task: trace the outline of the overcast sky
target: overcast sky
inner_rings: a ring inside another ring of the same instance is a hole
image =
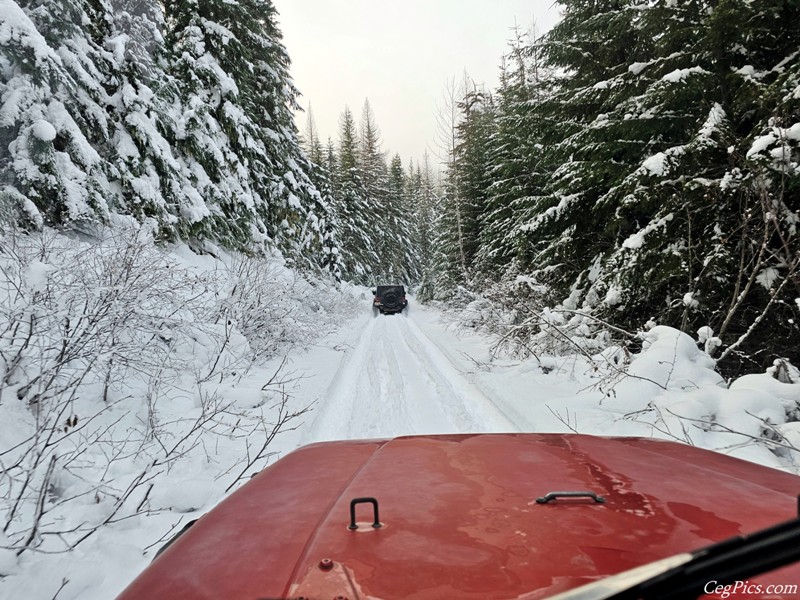
[[[306,109],[310,102],[317,127],[324,142],[330,137],[338,140],[338,118],[347,104],[359,123],[364,100],[368,97],[382,135],[383,149],[402,156],[405,165],[410,158],[419,159],[435,138],[435,112],[448,80],[462,77],[465,69],[474,80],[495,89],[501,55],[507,51],[514,23],[527,30],[534,21],[539,32],[548,30],[558,20],[558,9],[553,0],[274,0],[285,44],[292,61],[291,74],[303,97],[299,100]],[[302,133],[306,125],[306,115],[299,115],[298,126]]]

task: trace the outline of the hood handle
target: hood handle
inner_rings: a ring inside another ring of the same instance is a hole
[[[537,498],[536,502],[540,504],[546,504],[558,498],[590,498],[596,503],[604,503],[606,499],[602,496],[600,496],[593,492],[585,491],[553,491],[542,497]]]
[[[372,527],[376,529],[382,526],[379,519],[379,508],[377,499],[372,497],[362,497],[353,499],[350,503],[350,524],[348,527],[349,530],[355,530],[359,528],[356,522],[356,506],[359,504],[368,503],[373,506],[373,520]]]

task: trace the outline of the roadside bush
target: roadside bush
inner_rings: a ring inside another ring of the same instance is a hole
[[[46,229],[31,235],[11,228],[0,232],[0,525],[3,551],[19,556],[27,551],[56,552],[74,549],[104,526],[149,513],[166,510],[191,511],[236,486],[269,460],[269,444],[309,408],[292,405],[292,376],[284,372],[285,361],[269,370],[264,361],[298,345],[307,344],[336,317],[321,318],[332,310],[345,310],[333,293],[314,294],[314,287],[269,261],[238,255],[221,260],[204,257],[182,259],[156,247],[147,228],[129,225],[95,232],[93,236],[66,235]],[[195,479],[207,463],[215,463],[216,479]],[[176,486],[175,477],[189,477],[187,486]]]

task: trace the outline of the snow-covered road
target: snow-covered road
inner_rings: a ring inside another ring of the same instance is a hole
[[[796,463],[791,455],[782,460],[761,443],[741,443],[754,438],[761,423],[744,411],[778,420],[782,405],[800,402],[799,386],[780,383],[767,375],[748,376],[730,389],[721,386],[708,357],[700,352],[691,338],[668,328],[657,328],[646,335],[649,348],[633,361],[629,373],[606,395],[599,384],[603,374],[581,357],[541,357],[524,360],[491,356],[491,337],[451,326],[446,312],[412,303],[409,314],[372,317],[368,294],[363,294],[355,313],[342,313],[340,326],[317,338],[306,350],[291,352],[281,373],[294,408],[314,407],[270,444],[271,463],[302,445],[325,440],[388,438],[405,435],[486,432],[576,432],[600,435],[663,437],[714,449],[776,467],[794,470]],[[60,597],[70,600],[98,600],[113,597],[147,565],[155,548],[185,521],[200,516],[222,498],[230,477],[224,473],[215,479],[214,465],[237,464],[248,450],[241,440],[224,438],[204,460],[189,461],[156,482],[151,497],[151,512],[109,526],[76,552],[63,555],[32,555],[14,568],[21,576],[0,580],[0,596],[46,600],[58,594],[58,582],[70,580]],[[218,389],[245,405],[259,406],[264,381],[277,377],[276,369],[285,362],[279,357],[255,371],[237,386]],[[682,422],[675,414],[698,418],[709,413],[750,437],[723,431],[715,432]],[[45,569],[55,573],[51,578],[41,579],[31,575]],[[793,435],[795,423],[785,424],[787,435]]]
[[[413,434],[500,431],[509,432],[520,430],[494,402],[483,394],[418,325],[416,311],[412,310],[406,315],[381,315],[358,322],[363,328],[354,349],[343,358],[338,371],[325,391],[317,409],[302,433],[302,443],[348,438],[392,437],[398,435]]]
[[[367,301],[361,314],[307,351],[293,355],[290,368],[300,379],[292,393],[298,406],[314,405],[297,431],[283,433],[276,442],[276,451],[281,455],[304,444],[332,440],[382,438],[419,434],[510,432],[567,432],[576,426],[598,434],[613,430],[628,435],[642,434],[642,427],[630,428],[628,423],[615,423],[621,408],[610,401],[604,405],[602,393],[592,389],[586,366],[572,357],[551,360],[546,370],[538,360],[523,361],[491,357],[491,339],[473,331],[454,328],[442,311],[412,303],[408,313],[373,317]]]
[[[409,314],[372,317],[367,300],[362,313],[309,351],[295,356],[291,367],[304,377],[293,394],[302,405],[315,404],[302,426],[276,439],[275,450],[282,455],[304,444],[329,440],[383,438],[417,434],[509,432],[575,432],[597,435],[659,437],[705,447],[778,468],[796,469],[793,459],[783,460],[764,445],[757,443],[761,417],[783,422],[781,405],[792,406],[799,401],[798,386],[782,384],[767,375],[747,376],[727,389],[709,357],[700,351],[692,338],[669,328],[656,328],[644,335],[646,351],[634,357],[625,377],[614,377],[615,372],[577,356],[531,358],[523,361],[491,356],[492,338],[471,330],[455,330],[442,311],[412,303]],[[701,420],[712,413],[731,430],[712,432],[683,417]],[[785,425],[787,434],[795,435],[792,423]],[[747,412],[760,416],[745,418]]]

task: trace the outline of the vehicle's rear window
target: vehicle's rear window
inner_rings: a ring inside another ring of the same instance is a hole
[[[393,291],[404,296],[405,292],[403,286],[377,286],[377,295],[380,296],[389,292],[389,291]]]

